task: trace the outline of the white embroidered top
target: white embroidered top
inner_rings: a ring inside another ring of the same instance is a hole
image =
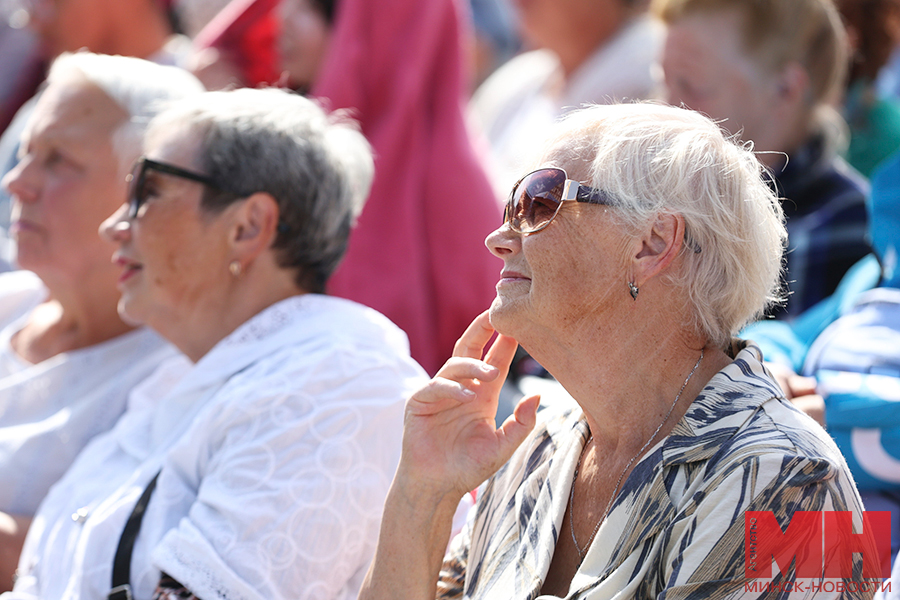
[[[110,588],[113,558],[123,526],[147,483],[162,469],[134,548],[131,576],[135,599],[149,600],[163,571],[205,600],[355,598],[375,546],[383,501],[399,458],[404,400],[428,378],[409,356],[406,336],[379,313],[346,300],[307,294],[276,303],[237,329],[194,365],[182,358],[171,361],[131,393],[128,410],[111,432],[90,444],[44,502],[26,539],[15,590],[1,599],[104,599]]]
[[[19,357],[12,348],[11,339],[24,325],[32,310],[46,298],[47,292],[37,275],[26,271],[0,274],[0,483],[0,512],[32,517],[52,484],[60,478],[86,444],[95,436],[111,429],[125,408],[128,391],[152,372],[164,360],[176,354],[176,350],[149,329],[139,329],[90,347],[60,354],[38,364],[31,364]]]

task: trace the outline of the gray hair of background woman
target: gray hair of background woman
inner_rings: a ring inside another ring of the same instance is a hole
[[[266,192],[276,200],[280,213],[279,231],[272,248],[277,249],[280,267],[297,269],[296,283],[305,291],[320,293],[346,251],[351,226],[361,212],[373,178],[374,166],[370,146],[352,121],[339,113],[327,114],[316,102],[279,89],[241,89],[232,91],[212,92],[177,103],[151,123],[148,138],[157,129],[185,127],[197,133],[200,143],[195,163],[220,189],[206,188],[201,205],[208,211],[219,212],[232,203],[257,192]]]
[[[61,54],[53,63],[47,77],[48,85],[65,82],[80,76],[99,88],[126,111],[130,118],[112,135],[113,149],[120,158],[123,175],[129,171],[133,161],[140,153],[144,133],[151,119],[170,102],[203,92],[205,88],[192,74],[180,68],[160,65],[146,60],[132,57],[104,55],[86,52]]]
[[[651,103],[636,103],[583,109],[568,116],[548,146],[547,158],[585,164],[590,170],[592,187],[605,191],[612,198],[615,214],[624,227],[637,231],[664,214],[681,214],[685,222],[685,242],[681,251],[684,268],[671,276],[673,283],[685,290],[694,314],[694,323],[688,324],[718,347],[726,348],[731,337],[773,303],[781,301],[782,256],[787,237],[781,205],[777,197],[763,181],[761,164],[750,150],[727,138],[719,126],[698,113]]]

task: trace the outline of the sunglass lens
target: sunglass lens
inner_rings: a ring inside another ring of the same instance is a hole
[[[555,216],[558,211],[561,200],[565,177],[563,172],[553,169],[544,169],[531,174],[521,181],[514,191],[513,217],[512,224],[513,228],[523,233],[533,232],[546,226]]]

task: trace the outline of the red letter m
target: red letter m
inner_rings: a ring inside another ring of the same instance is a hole
[[[795,566],[795,576],[802,578],[820,577],[822,573],[822,513],[818,511],[797,511],[792,517],[786,531],[782,531],[773,513],[769,511],[747,511],[745,515],[745,576],[751,578],[758,577],[771,578],[771,560],[775,560],[781,573],[787,573],[792,561],[796,561]]]

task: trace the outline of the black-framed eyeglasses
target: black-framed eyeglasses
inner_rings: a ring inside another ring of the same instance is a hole
[[[197,182],[207,186],[219,192],[239,198],[250,195],[246,194],[239,194],[224,189],[209,177],[177,166],[142,157],[136,161],[131,173],[126,176],[126,180],[129,184],[127,200],[129,205],[128,215],[130,219],[135,219],[142,205],[146,203],[148,195],[146,173],[151,170]],[[284,235],[291,232],[291,227],[283,221],[279,221],[277,225],[277,234]]]
[[[128,198],[129,208],[129,219],[137,217],[140,208],[148,199],[146,172],[151,170],[189,180],[197,182],[217,190],[224,191],[217,183],[207,176],[169,164],[142,157],[135,164],[132,171],[125,179],[129,184]]]
[[[539,232],[548,226],[558,214],[564,201],[573,201],[593,204],[610,205],[612,200],[602,191],[585,186],[576,181],[569,179],[564,169],[549,167],[536,170],[524,176],[513,186],[504,213],[504,220],[513,231],[523,234],[529,234]]]

